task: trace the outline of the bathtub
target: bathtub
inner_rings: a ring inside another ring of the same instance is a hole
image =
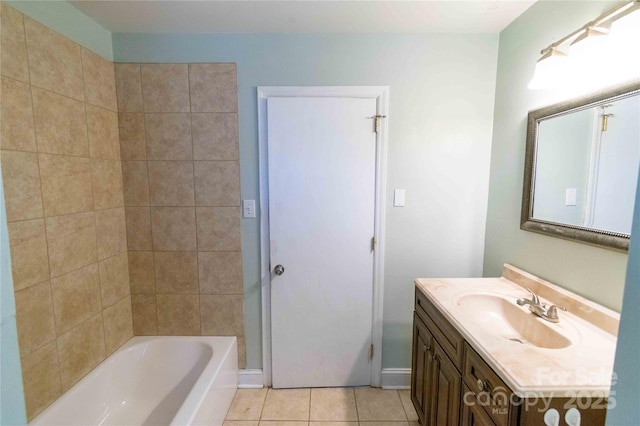
[[[221,425],[237,388],[238,373],[237,358],[237,343],[235,337],[134,337],[92,371],[32,421],[31,425],[200,425]]]

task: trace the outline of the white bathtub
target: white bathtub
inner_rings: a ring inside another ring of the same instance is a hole
[[[134,337],[102,363],[32,421],[30,425],[154,425],[221,425],[237,388],[238,373],[237,358],[237,343],[235,337]]]

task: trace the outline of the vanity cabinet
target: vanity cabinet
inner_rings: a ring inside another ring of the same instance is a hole
[[[416,289],[413,334],[411,390],[411,398],[422,426],[516,426],[543,425],[545,412],[552,408],[557,410],[562,420],[571,406],[581,403],[580,413],[584,425],[604,425],[606,410],[606,400],[579,400],[561,397],[528,399],[522,400],[510,389],[474,349],[468,344],[457,330],[427,298],[420,290]]]
[[[462,337],[435,309],[422,293],[416,292],[416,308],[414,317],[411,397],[419,417],[420,423],[424,426],[440,425],[455,426],[459,424],[462,376],[460,372],[464,347]]]

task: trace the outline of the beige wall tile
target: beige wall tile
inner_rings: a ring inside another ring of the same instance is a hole
[[[156,302],[156,294],[146,295],[139,294],[141,295],[131,295],[132,305],[133,331],[136,336],[143,335],[158,335],[158,328]]]
[[[197,252],[154,252],[155,263],[156,291],[160,293],[193,294],[198,294],[198,279]]]
[[[228,336],[241,335],[244,333],[243,310],[243,295],[200,295],[200,309],[203,335],[209,335]]]
[[[145,114],[145,127],[148,159],[155,160],[192,160],[192,155],[191,127],[189,114]]]
[[[35,284],[45,281],[49,279],[49,273],[47,245],[44,222],[43,218],[34,220],[9,223],[8,228],[10,245],[12,274],[15,292]]]
[[[140,71],[140,64],[134,64],[114,63],[118,110],[120,112],[143,112],[142,91]]]
[[[124,208],[114,208],[116,209],[103,210],[95,212],[97,243],[97,253],[99,259],[105,259],[127,251],[126,226],[125,213]]]
[[[200,335],[200,325],[199,296],[195,295],[177,295],[157,294],[158,335]]]
[[[241,251],[240,223],[240,212],[239,208],[233,207],[197,207],[197,222],[198,250],[203,251]]]
[[[62,394],[62,390],[56,343],[51,342],[21,359],[22,375],[27,415],[27,421],[31,420],[54,401]]]
[[[45,153],[69,155],[88,157],[89,153],[86,122],[85,106],[83,102],[71,99],[48,91],[32,88],[34,114],[38,151]]]
[[[149,161],[148,164],[150,200],[152,206],[191,206],[195,205],[194,192],[194,169],[193,162],[189,161]]]
[[[242,256],[242,252],[199,252],[198,255],[199,280],[200,294],[243,294]]]
[[[198,161],[194,163],[195,180],[196,202],[198,206],[222,206],[224,207],[240,205],[240,173],[238,161]]]
[[[151,217],[153,241],[153,249],[157,251],[196,251],[196,230],[195,209],[190,207],[151,207]]]
[[[23,22],[23,15],[2,1],[1,8],[1,35],[0,42],[1,46],[0,67],[0,73],[4,76],[10,77],[25,82],[29,82],[27,54]]]
[[[122,161],[124,200],[126,206],[146,206],[150,205],[149,188],[147,162],[145,161]]]
[[[24,220],[38,218],[43,216],[43,209],[39,170],[37,154],[24,152],[10,151],[1,151],[0,156],[2,171],[7,219],[9,222],[19,220]]]
[[[118,122],[118,117],[116,113],[102,108],[87,104],[86,108],[89,150],[91,158],[107,160],[120,160],[120,148]]]
[[[237,336],[238,361],[238,365],[239,369],[245,369],[246,367],[246,340],[244,336]]]
[[[236,393],[226,416],[226,420],[237,421],[242,421],[259,420],[267,393],[268,388],[263,388],[259,389],[238,389]]]
[[[64,390],[67,390],[102,361],[105,357],[105,343],[102,314],[98,314],[58,338],[58,348],[62,385]]]
[[[133,251],[128,253],[129,265],[130,288],[132,294],[153,294],[156,292],[154,268],[154,252],[135,252]]]
[[[146,207],[127,207],[125,210],[127,234],[127,242],[129,250],[138,251],[152,250],[151,219],[150,212],[150,208]]]
[[[211,63],[207,64],[189,64],[189,76],[191,99],[191,110],[194,112],[237,112],[237,95],[236,64],[232,63]]]
[[[45,26],[25,16],[24,20],[31,84],[78,100],[84,100],[84,95],[82,63],[80,46]]]
[[[84,212],[93,209],[94,201],[91,183],[91,172],[89,159],[85,158],[58,155],[38,154],[45,216],[50,216]]]
[[[56,332],[59,336],[102,310],[101,301],[99,276],[97,264],[93,264],[61,276],[52,280],[51,285]]]
[[[19,339],[19,344],[21,356],[25,356],[54,339],[55,335],[53,312],[51,301],[51,289],[49,281],[29,287],[15,293],[16,315],[17,328]]]
[[[119,113],[118,117],[120,144],[121,160],[146,160],[147,156],[146,149],[145,122],[144,113]]]
[[[111,111],[117,111],[117,102],[116,95],[114,66],[112,62],[83,47],[82,50],[82,58],[85,96],[86,102],[95,105],[108,109]]]
[[[128,257],[126,252],[119,255],[99,262],[100,280],[100,284],[103,308],[114,304],[130,294],[128,266]]]
[[[236,113],[198,113],[192,115],[193,156],[195,160],[237,160],[239,157],[238,138],[238,121]]]
[[[103,313],[106,349],[107,355],[109,355],[121,346],[133,336],[132,306],[130,297],[125,297],[117,303],[105,309]]]
[[[30,87],[26,84],[21,83],[17,81],[2,77],[1,89],[2,95],[1,117],[2,149],[21,151],[37,151]]]
[[[91,160],[94,207],[96,209],[104,209],[124,206],[121,161],[103,160]]]
[[[188,64],[141,64],[142,88],[144,107],[145,112],[190,112],[189,99],[189,87]]]
[[[56,277],[97,261],[96,235],[94,212],[84,213],[45,218],[51,277]]]

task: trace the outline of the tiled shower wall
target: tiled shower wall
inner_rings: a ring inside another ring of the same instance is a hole
[[[133,335],[117,113],[114,66],[108,61],[2,3],[1,10],[1,155],[17,314],[17,323],[27,414],[29,420],[51,403]]]
[[[244,367],[243,288],[240,231],[240,180],[238,152],[236,64],[123,64],[115,64],[125,205],[134,335],[228,335],[238,337],[240,366]]]

